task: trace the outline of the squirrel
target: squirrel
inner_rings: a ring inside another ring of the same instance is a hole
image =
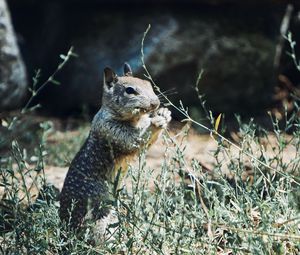
[[[119,183],[126,174],[128,166],[144,147],[148,147],[156,141],[162,130],[166,128],[171,119],[171,112],[166,108],[159,108],[160,104],[160,100],[154,92],[151,84],[149,81],[133,77],[131,68],[128,63],[124,63],[124,76],[118,77],[112,69],[108,67],[104,68],[103,83],[102,106],[93,119],[89,135],[85,142],[71,163],[66,177],[60,197],[60,209],[59,213],[61,220],[67,223],[73,228],[79,228],[85,221],[88,218],[98,222],[101,229],[97,231],[103,235],[108,224],[101,222],[110,217],[111,209],[104,204],[110,199],[109,188],[110,185],[115,185],[115,180]]]

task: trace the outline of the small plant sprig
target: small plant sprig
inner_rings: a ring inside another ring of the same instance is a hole
[[[33,78],[33,83],[32,88],[28,89],[31,93],[31,97],[23,108],[21,112],[23,114],[27,112],[30,105],[35,97],[50,83],[57,85],[60,85],[59,80],[58,82],[55,78],[56,76],[62,69],[70,59],[72,57],[78,57],[76,56],[78,55],[73,52],[73,47],[71,47],[68,51],[66,55],[62,54],[61,53],[60,57],[62,60],[62,62],[58,64],[57,68],[56,69],[49,77],[46,81],[44,81],[38,88],[38,84],[41,73],[40,69],[37,70],[35,75]]]
[[[7,150],[13,140],[16,140],[17,138],[25,136],[27,126],[26,123],[22,123],[21,118],[25,116],[25,114],[29,112],[33,112],[37,108],[41,106],[39,104],[31,106],[33,100],[47,85],[51,83],[57,85],[60,83],[55,79],[57,74],[60,72],[70,59],[72,57],[77,57],[77,54],[73,50],[71,46],[66,55],[62,54],[59,56],[62,60],[58,65],[54,72],[39,86],[39,80],[41,77],[41,71],[37,70],[33,78],[33,82],[32,87],[27,88],[31,94],[27,102],[20,112],[16,112],[12,118],[0,120],[0,125],[2,125],[5,131],[4,135],[0,138],[0,150],[3,146]]]
[[[286,53],[292,58],[292,59],[298,71],[300,71],[300,61],[297,59],[295,47],[296,46],[296,42],[293,40],[292,33],[290,32],[288,32],[287,35],[284,35],[284,39],[286,39],[288,41],[291,51]]]

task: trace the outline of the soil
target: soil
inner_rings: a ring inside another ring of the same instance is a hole
[[[241,156],[239,150],[233,146],[229,146],[216,156],[215,153],[218,149],[218,140],[209,134],[201,134],[186,125],[176,123],[172,123],[171,128],[162,135],[152,146],[148,151],[146,155],[146,168],[153,171],[152,178],[153,179],[160,173],[162,165],[164,161],[169,162],[172,157],[178,157],[178,150],[183,156],[183,171],[188,180],[190,174],[197,176],[207,172],[213,176],[215,173],[214,169],[217,164],[221,164],[222,175],[224,174],[229,178],[233,178],[235,174],[229,171],[229,163]],[[259,140],[259,143],[253,141],[251,145],[254,158],[258,158],[262,155],[259,149],[263,148],[264,153],[267,158],[271,160],[278,152],[278,143],[274,134],[270,134],[265,138]],[[60,190],[62,189],[63,183],[69,167],[60,167],[48,164],[44,166],[45,175],[48,183],[52,184]],[[78,126],[67,131],[63,127],[61,131],[56,132],[56,143],[64,143],[64,139],[79,135]],[[248,155],[242,155],[244,163],[244,169],[241,174],[244,180],[253,174],[253,166],[259,163],[253,161]],[[297,154],[295,147],[290,144],[282,151],[283,159],[282,164],[287,163],[294,159]],[[242,136],[237,132],[232,132],[228,137],[233,143],[238,144]],[[194,173],[191,165],[195,163],[202,165],[201,172]],[[125,178],[125,185],[130,187],[130,178]],[[274,160],[271,166],[276,169],[278,161]],[[32,182],[32,178],[26,181],[26,186],[30,186]],[[285,134],[284,139],[287,141],[291,139],[291,136]],[[32,192],[33,197],[37,196],[38,190]],[[150,188],[153,188],[153,180],[150,179]],[[59,122],[54,124],[57,127],[62,124]],[[70,155],[70,161],[76,155]],[[132,165],[137,165],[139,161],[135,161]],[[0,194],[4,191],[0,189]]]
[[[208,135],[199,135],[195,130],[190,130],[186,136],[184,133],[184,131],[174,127],[171,131],[166,134],[161,136],[156,143],[151,146],[147,152],[146,157],[146,164],[149,169],[154,169],[154,175],[158,174],[162,164],[165,158],[174,155],[177,146],[181,148],[184,152],[185,161],[190,163],[193,159],[197,159],[202,165],[205,170],[209,170],[213,168],[214,161],[213,153],[217,147],[217,142]],[[65,176],[69,167],[61,167],[46,165],[45,168],[45,174],[47,179],[49,183],[53,184],[61,190]],[[138,164],[137,160],[132,164],[136,165]],[[165,138],[167,137],[172,139]]]
[[[233,146],[226,146],[229,148],[220,153],[219,153],[217,159],[214,154],[218,148],[218,143],[216,139],[209,134],[200,134],[193,129],[188,128],[188,133],[186,128],[176,124],[172,126],[171,130],[164,133],[152,147],[148,151],[146,155],[146,163],[148,168],[153,170],[153,179],[158,174],[165,159],[169,159],[176,154],[179,148],[183,152],[184,158],[184,170],[187,174],[190,173],[198,175],[200,173],[193,173],[191,163],[197,161],[202,167],[202,171],[212,173],[214,172],[214,168],[218,162],[221,162],[222,173],[228,177],[233,178],[234,174],[230,172],[228,166],[231,161],[241,156],[239,150]],[[265,151],[265,155],[271,160],[278,152],[278,144],[274,134],[270,134],[267,138],[261,139],[259,144],[252,142],[254,143],[250,145],[254,152],[253,156],[259,158],[260,154],[259,147],[263,147]],[[68,169],[68,167],[58,167],[49,165],[45,165],[45,172],[48,182],[54,184],[57,188],[61,189]],[[282,163],[287,163],[295,158],[297,152],[294,146],[288,145],[282,153],[283,157]],[[244,179],[253,174],[252,165],[253,159],[244,154],[243,156],[245,167],[242,177]],[[240,134],[232,132],[229,139],[235,144],[240,138]],[[277,166],[275,160],[271,167],[276,168]],[[286,135],[285,138],[287,140],[291,139],[291,136]],[[137,161],[132,164],[137,165]]]

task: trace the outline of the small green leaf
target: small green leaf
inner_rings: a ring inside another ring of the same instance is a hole
[[[49,82],[50,82],[56,85],[60,85],[60,82],[52,78],[49,78]]]
[[[66,56],[63,54],[62,55],[61,53],[60,58],[64,60],[66,59]]]

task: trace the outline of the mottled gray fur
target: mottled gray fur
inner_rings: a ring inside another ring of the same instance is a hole
[[[113,184],[118,173],[122,173],[121,177],[125,176],[127,169],[127,165],[133,157],[137,155],[144,146],[148,146],[155,141],[160,131],[167,126],[167,123],[171,120],[170,111],[165,108],[158,109],[160,103],[158,98],[153,91],[151,84],[147,81],[132,77],[130,68],[127,64],[124,67],[125,76],[119,77],[109,68],[104,69],[104,78],[102,107],[95,116],[92,123],[90,134],[80,150],[73,160],[68,171],[61,194],[60,201],[60,216],[63,221],[69,222],[74,229],[82,225],[88,214],[90,218],[96,221],[108,216],[110,211],[109,206],[104,205],[112,198],[109,193],[110,187]],[[72,203],[74,206],[71,211]]]

